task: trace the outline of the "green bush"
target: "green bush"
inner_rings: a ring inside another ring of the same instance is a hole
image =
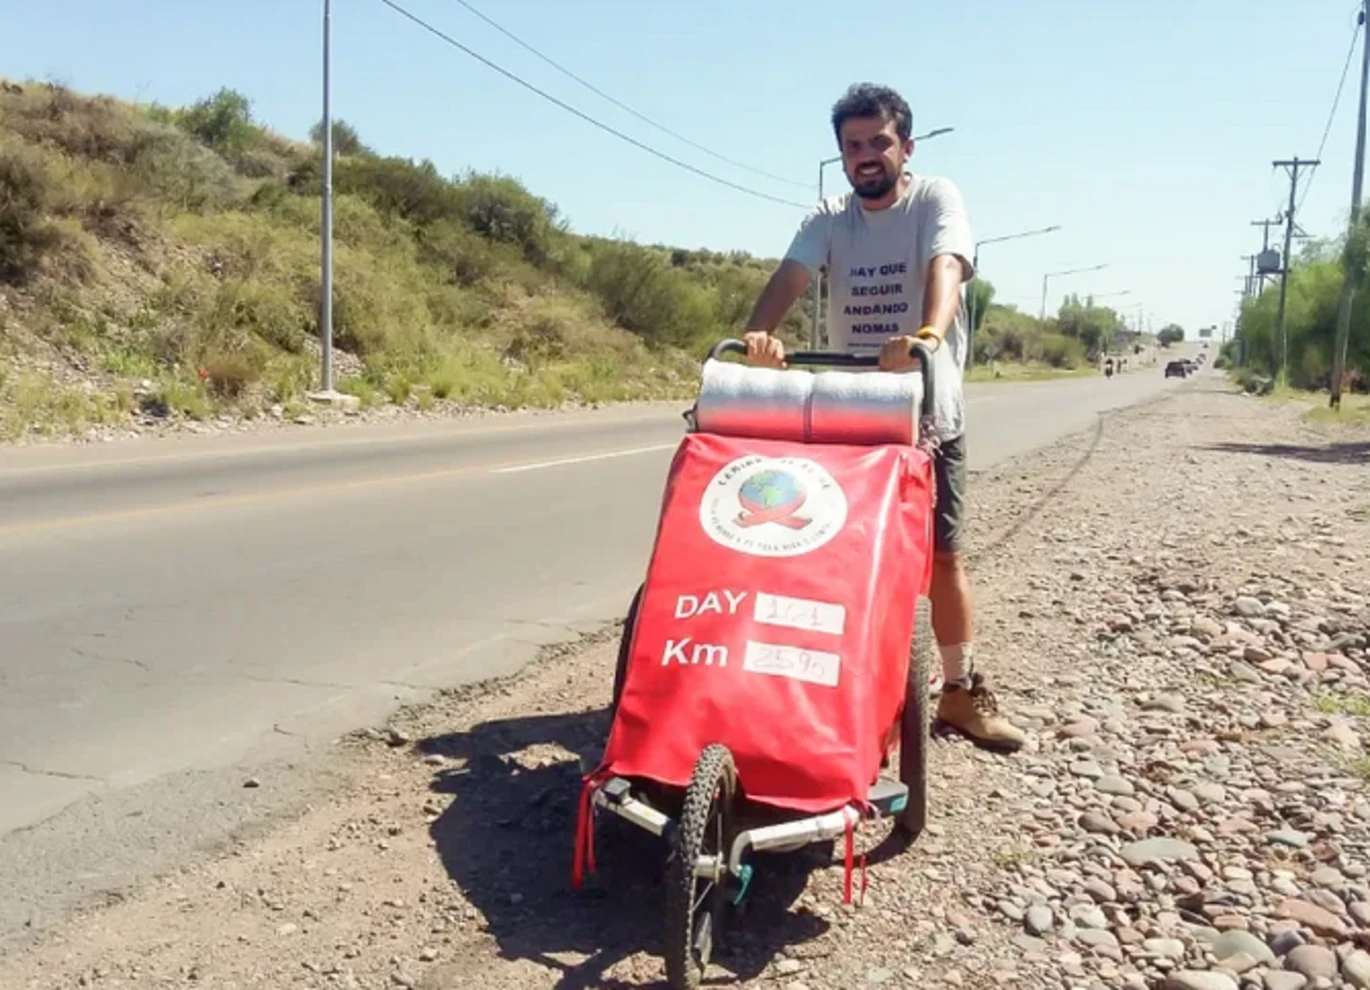
[[[1058,369],[1073,369],[1081,367],[1087,360],[1085,345],[1081,340],[1058,333],[1050,333],[1042,336],[1030,355],[1030,360],[1036,360]]]
[[[702,340],[717,335],[716,300],[707,289],[692,281],[682,270],[671,268],[662,258],[646,249],[624,242],[604,245],[596,249],[587,280],[589,289],[600,299],[611,319],[653,345],[694,347]]]
[[[555,238],[563,232],[558,220],[555,206],[532,194],[516,180],[508,177],[471,174],[455,187],[458,216],[475,232],[491,240],[516,245],[528,261],[538,264],[546,263],[552,255]]]
[[[61,243],[61,234],[48,215],[52,191],[49,178],[41,156],[19,145],[7,142],[0,145],[0,281],[21,282],[35,274],[47,254]]]
[[[225,87],[210,96],[182,110],[176,117],[178,124],[206,145],[226,158],[233,159],[241,154],[258,138],[258,129],[252,121],[250,101],[241,93]]]

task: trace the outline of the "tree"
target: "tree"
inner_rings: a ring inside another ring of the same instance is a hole
[[[1164,327],[1157,335],[1158,342],[1165,347],[1184,341],[1185,337],[1185,330],[1177,324],[1171,323]]]
[[[229,158],[237,157],[257,134],[252,118],[250,100],[240,92],[225,87],[208,97],[179,112],[179,124],[215,151]]]
[[[968,308],[973,308],[974,322],[971,331],[977,331],[981,328],[992,304],[995,293],[995,289],[992,283],[982,278],[977,278],[970,284],[968,292],[970,297],[967,301]]]
[[[331,127],[334,152],[339,155],[358,156],[370,154],[370,150],[361,140],[355,128],[343,119],[334,119]],[[323,121],[319,120],[310,130],[310,137],[315,145],[322,146],[324,135]]]
[[[1088,356],[1094,358],[1109,351],[1121,324],[1117,313],[1111,308],[1096,305],[1091,298],[1082,303],[1077,295],[1071,294],[1063,304],[1058,314],[1056,322],[1059,333],[1074,338],[1083,344]]]

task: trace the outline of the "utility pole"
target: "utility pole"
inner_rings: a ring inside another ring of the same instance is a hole
[[[1290,194],[1288,208],[1285,215],[1285,235],[1278,312],[1278,327],[1279,349],[1276,376],[1277,380],[1283,381],[1287,373],[1288,348],[1287,335],[1287,299],[1288,285],[1292,269],[1290,254],[1293,236],[1298,176],[1301,167],[1313,167],[1321,164],[1319,160],[1302,160],[1296,156],[1291,160],[1278,160],[1271,163],[1276,167],[1287,167],[1290,171]]]
[[[1256,255],[1247,255],[1240,258],[1249,262],[1249,271],[1246,277],[1245,286],[1243,297],[1253,295],[1256,278]]]
[[[333,217],[333,200],[332,177],[333,151],[330,95],[331,41],[331,0],[324,0],[323,47],[323,144],[321,225],[322,231],[320,341],[322,357],[321,378],[321,393],[326,400],[332,398],[334,391],[332,352],[333,336],[333,267],[332,263]]]
[[[1260,226],[1263,230],[1263,238],[1262,253],[1268,251],[1269,247],[1269,231],[1272,226],[1277,226],[1284,221],[1282,216],[1271,220],[1258,220],[1250,222],[1252,226]],[[1255,294],[1264,289],[1265,277],[1264,273],[1257,273],[1256,279],[1259,285],[1259,289],[1255,291]]]
[[[1344,260],[1343,282],[1340,295],[1333,355],[1332,379],[1330,385],[1330,407],[1340,409],[1342,379],[1344,375],[1349,338],[1351,310],[1357,281],[1363,271],[1364,255],[1358,247],[1356,230],[1360,216],[1366,137],[1367,89],[1370,85],[1370,46],[1362,34],[1362,73],[1353,176],[1352,198]],[[1363,30],[1370,10],[1370,0],[1363,0],[1358,22]]]

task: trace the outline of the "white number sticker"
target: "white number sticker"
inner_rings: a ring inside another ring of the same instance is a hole
[[[754,611],[754,621],[766,624],[838,635],[843,634],[845,623],[845,610],[842,605],[758,592],[755,598]]]
[[[783,645],[767,644],[749,641],[746,646],[743,668],[748,671],[766,675],[783,677],[829,687],[836,687],[840,677],[841,659],[837,654]]]

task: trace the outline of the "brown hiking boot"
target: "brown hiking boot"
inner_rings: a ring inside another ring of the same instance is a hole
[[[999,713],[997,700],[985,685],[983,674],[973,673],[969,688],[953,683],[946,684],[939,703],[938,718],[976,743],[987,748],[1006,751],[1016,751],[1026,743],[1026,734]]]

